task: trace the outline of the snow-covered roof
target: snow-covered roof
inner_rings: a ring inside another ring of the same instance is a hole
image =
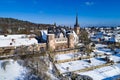
[[[47,40],[47,36],[48,32],[47,30],[41,30],[42,38],[45,40]]]
[[[0,47],[4,47],[17,46],[26,45],[37,44],[38,43],[36,39],[35,38],[31,38],[27,37],[30,35],[8,35],[5,37],[4,35],[0,35]]]
[[[47,35],[54,35],[52,34],[48,34],[48,30],[41,30],[42,38],[45,40],[47,40]],[[74,38],[74,42],[77,43],[78,43],[78,39],[79,39],[77,35],[73,30],[72,33],[67,33],[68,34],[73,34]],[[66,35],[66,30],[64,28],[63,31],[65,34],[63,36],[63,34],[62,32],[63,37],[65,35]],[[59,36],[62,34],[59,33],[58,32]]]
[[[77,46],[83,47],[85,45],[82,43],[78,43]]]
[[[74,30],[73,32],[74,38],[74,42],[77,43],[78,43],[78,39],[79,39],[76,33],[75,32]]]

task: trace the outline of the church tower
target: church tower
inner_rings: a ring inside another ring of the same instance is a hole
[[[78,15],[76,15],[76,21],[74,26],[74,30],[76,34],[79,34],[80,32],[80,27],[78,23]]]

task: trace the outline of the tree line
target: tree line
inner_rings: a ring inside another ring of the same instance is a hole
[[[29,33],[31,29],[32,30],[38,30],[39,28],[39,30],[43,29],[47,29],[49,27],[54,25],[52,24],[40,24],[34,23],[27,21],[20,20],[12,18],[0,18],[0,34],[5,34],[12,33],[10,34],[15,33]]]

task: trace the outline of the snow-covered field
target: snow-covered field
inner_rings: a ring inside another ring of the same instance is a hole
[[[101,44],[95,44],[95,48],[103,47],[107,47],[107,45]]]
[[[91,59],[91,63],[88,62],[88,60],[79,60],[73,61],[62,63],[56,64],[56,66],[59,70],[62,74],[63,73],[71,71],[75,71],[87,68],[93,66],[101,65],[106,63],[106,61],[104,61],[100,58],[91,58],[90,61]],[[67,70],[67,67],[69,67],[69,70]]]
[[[106,63],[106,61],[105,61],[101,58],[105,58],[105,56],[101,56],[103,57],[94,58],[90,58],[91,62],[90,64],[87,59],[81,60],[71,61],[63,63],[56,64],[56,66],[61,73],[69,72],[70,71],[74,71],[87,68],[92,66],[96,66],[101,65]],[[61,54],[57,55],[57,60],[61,60],[70,59],[75,55],[71,53],[68,54]],[[116,54],[109,56],[115,61],[113,62],[117,62],[120,61],[120,54]],[[69,70],[67,70],[67,67],[69,67]]]
[[[95,44],[95,49],[94,51],[93,49],[94,53],[101,55],[105,55],[104,54],[110,55],[113,54],[113,50],[112,52],[111,49],[107,48],[107,45],[99,44]]]
[[[90,67],[89,63],[85,61],[81,60],[76,60],[78,61],[73,61],[64,63],[56,64],[57,69],[59,69],[60,73],[66,73],[64,72],[74,71],[82,69],[89,67]],[[67,67],[69,67],[69,70],[67,70]]]
[[[118,47],[117,49],[116,47],[115,52],[120,53],[120,49]]]
[[[97,49],[93,50],[94,52],[95,53],[99,55],[104,55],[105,54],[109,55],[113,54],[112,50],[111,52],[110,49],[104,49],[106,48],[102,49]]]
[[[17,80],[19,78],[19,80],[23,80],[24,75],[23,74],[25,74],[27,70],[26,68],[24,68],[17,63],[17,61],[14,61],[10,59],[9,60],[2,60],[2,61],[0,61],[0,80]],[[4,63],[5,61],[6,63]],[[4,63],[4,65],[2,65]],[[7,62],[6,62],[7,61]]]
[[[91,62],[90,64],[88,61],[88,59],[78,60],[66,62],[62,63],[56,64],[57,69],[61,72],[59,73],[63,73],[75,71],[87,68],[94,66],[98,66],[106,63],[106,62],[103,58],[107,57],[105,56],[107,55],[103,55],[101,56],[90,58]],[[115,63],[114,65],[103,67],[91,70],[92,71],[89,71],[77,73],[83,75],[87,75],[91,77],[95,80],[113,80],[118,77],[120,77],[120,65],[119,63]],[[107,45],[97,44],[96,47],[96,52],[99,51],[99,53],[109,53],[110,55],[109,57],[115,62],[119,62],[120,60],[120,56],[119,52],[118,54],[113,54],[113,53],[110,49],[106,48],[103,47],[107,47]],[[72,54],[74,53],[62,54],[56,55],[55,58],[57,60],[62,60],[71,59],[75,57],[81,56],[79,52],[77,53]],[[79,55],[77,56],[75,56],[75,54]]]
[[[78,53],[74,53],[62,54],[58,54],[55,56],[55,60],[62,60],[71,59],[75,57],[78,56],[77,57],[81,56],[81,53],[79,51]],[[76,55],[76,56],[75,56],[75,55]]]
[[[120,64],[115,65],[109,66],[108,66],[97,69],[95,69],[91,71],[84,72],[78,73],[82,75],[87,75],[93,78],[93,80],[113,80],[118,77],[120,77]]]
[[[117,62],[120,61],[120,54],[117,54],[109,56],[115,61],[113,62]]]

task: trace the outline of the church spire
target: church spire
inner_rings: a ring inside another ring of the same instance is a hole
[[[74,26],[74,30],[76,34],[79,34],[80,32],[80,27],[78,21],[78,14],[76,14],[76,21]]]
[[[78,14],[76,14],[76,22],[74,26],[77,27],[79,27],[78,20]]]

